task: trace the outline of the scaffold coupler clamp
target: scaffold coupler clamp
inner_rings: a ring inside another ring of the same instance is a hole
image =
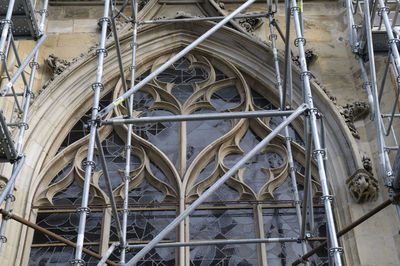
[[[334,248],[329,248],[329,256],[334,256],[334,254],[338,252],[340,255],[343,254],[344,251],[342,247],[332,247]]]
[[[11,219],[13,210],[11,208],[7,213],[5,216],[3,213],[3,220],[7,220]]]
[[[76,265],[86,265],[86,262],[84,260],[80,259],[74,259],[69,261],[69,265],[73,266]]]

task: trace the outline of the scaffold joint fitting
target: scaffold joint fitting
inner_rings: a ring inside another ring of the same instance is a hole
[[[3,235],[1,235],[0,238],[0,242],[5,243],[7,242],[7,237]]]
[[[383,12],[387,13],[387,15],[390,11],[391,10],[387,7],[385,6],[378,9],[378,15],[381,16],[382,16]]]
[[[5,198],[6,200],[10,199],[11,202],[14,202],[16,199],[14,195],[10,193],[8,193]]]
[[[102,53],[103,53],[105,58],[106,56],[107,58],[108,54],[107,50],[102,48],[98,48],[97,50],[96,48],[96,56],[98,56]]]
[[[342,247],[332,247],[334,248],[330,248],[329,251],[329,255],[332,256],[336,253],[338,252],[339,254],[343,254],[344,251]]]
[[[318,159],[317,158],[318,155],[322,155],[322,156],[325,161],[326,157],[326,149],[317,149],[313,151],[313,155],[314,159]]]
[[[87,207],[79,207],[79,209],[78,207],[76,211],[77,213],[86,212],[87,216],[88,215],[91,213],[91,209]]]
[[[69,261],[69,265],[73,266],[76,265],[86,265],[86,262],[84,260],[78,259],[74,259]]]
[[[304,44],[302,45],[305,46],[306,44],[306,39],[302,37],[298,37],[300,38],[297,38],[294,40],[294,44],[297,48],[300,42]]]
[[[328,201],[332,202],[334,198],[333,195],[323,195],[325,196],[321,196],[321,200],[324,201],[328,200]]]

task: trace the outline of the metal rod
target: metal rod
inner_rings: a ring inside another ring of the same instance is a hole
[[[12,46],[16,60],[18,64],[18,68],[21,64],[20,58],[19,56],[17,47],[16,47],[14,38],[12,34],[10,34],[11,37],[9,38],[11,39],[10,42]],[[21,76],[22,78],[25,86],[29,85],[28,84],[24,71],[23,73],[22,71]]]
[[[50,231],[21,217],[14,214],[6,210],[2,209],[0,209],[0,213],[3,215],[3,219],[9,218],[19,222],[42,233],[51,237],[67,245],[72,247],[76,247],[76,244],[69,240]],[[91,256],[100,260],[102,257],[101,255],[90,250],[85,248],[83,248],[83,252]],[[105,261],[111,265],[117,266],[117,264],[109,260]]]
[[[184,22],[205,21],[215,21],[222,20],[226,17],[224,16],[217,16],[213,17],[205,17],[191,18],[171,19],[150,20],[146,21],[138,21],[139,25],[146,24],[150,24],[171,23]],[[268,16],[267,12],[262,14],[258,14],[240,15],[232,17],[231,19],[250,18],[257,18],[266,17]]]
[[[5,17],[3,21],[4,21],[2,28],[1,38],[0,39],[0,57],[4,57],[5,56],[4,52],[4,48],[7,37],[10,27],[12,14],[15,2],[15,0],[9,0],[7,12]]]
[[[385,201],[373,209],[345,227],[337,233],[336,237],[340,237],[349,232],[353,229],[384,209],[389,206],[393,203],[397,202],[400,198],[400,193],[398,193],[391,199],[389,199]],[[309,258],[327,245],[327,241],[324,241],[318,246],[314,248],[306,254],[292,263],[292,266],[298,265]]]
[[[117,54],[117,58],[120,74],[121,76],[122,86],[125,93],[127,90],[127,86],[124,72],[121,55],[120,44],[118,34],[116,27],[114,15],[114,12],[115,8],[113,4],[112,9],[111,22],[111,26],[113,34],[115,46]]]
[[[103,172],[103,174],[105,181],[108,194],[111,204],[112,212],[115,220],[117,232],[119,238],[121,242],[121,246],[125,246],[122,235],[122,231],[115,200],[112,191],[112,189],[110,177],[108,173],[108,169],[103,149],[101,143],[100,137],[98,133],[98,131],[96,131],[95,138],[96,143],[98,152],[99,152],[100,161]]]
[[[23,154],[22,157],[19,159],[17,164],[11,176],[2,192],[0,196],[0,203],[1,205],[9,193],[11,188],[13,187],[17,176],[19,173],[22,167],[25,160],[25,156]]]
[[[118,243],[113,243],[106,252],[98,263],[97,266],[103,266],[105,264],[109,257],[113,252],[116,246],[118,246]]]
[[[310,129],[310,123],[309,118],[308,118],[304,121],[306,137],[305,135],[306,141],[305,146],[306,144],[305,153],[306,157],[305,170],[304,191],[303,199],[302,214],[302,218],[300,234],[300,239],[305,239],[306,230],[307,212],[308,205],[309,201],[308,199],[311,192],[310,190],[310,186],[307,184],[310,182],[311,174],[311,161],[312,137],[312,133]]]
[[[384,3],[383,0],[376,0],[379,1],[379,5],[381,10],[381,18],[383,19],[388,37],[388,42],[390,46],[392,54],[394,58],[396,69],[397,67],[398,72],[400,72],[400,57],[399,52],[397,46],[397,42],[393,40],[396,40],[393,34],[393,30],[391,27],[388,15],[386,11],[385,10],[386,8]],[[368,0],[364,0],[364,2],[366,1]]]
[[[172,230],[181,222],[188,216],[210,195],[221,185],[240,169],[248,160],[260,152],[273,138],[279,134],[279,132],[307,109],[307,105],[303,104],[296,109],[289,117],[280,124],[268,135],[238,162],[221,177],[211,186],[196,200],[166,227],[155,237],[126,264],[128,266],[134,265],[146,254]]]
[[[102,110],[99,113],[99,117],[103,117],[117,106],[121,104],[124,101],[131,95],[137,91],[150,81],[155,77],[161,73],[174,63],[196,47],[202,42],[214,33],[223,26],[236,15],[245,9],[252,4],[256,0],[248,0],[234,11],[227,16],[221,21],[194,41],[189,45],[167,61],[153,72],[141,81],[131,89],[125,93]]]
[[[299,195],[297,186],[296,177],[296,170],[295,170],[293,158],[291,146],[291,140],[288,127],[285,127],[284,132],[285,136],[285,140],[288,158],[289,170],[289,174],[291,178],[291,182],[293,190],[293,194],[295,205],[296,213],[299,229],[302,225],[302,218]],[[275,36],[273,29],[273,25],[277,28],[279,33],[284,41],[285,41],[283,34],[281,33],[277,24],[274,19],[272,21],[272,14],[269,18],[271,38],[275,65],[276,80],[277,82],[280,99],[280,106],[281,110],[285,110],[286,106],[286,99],[282,96],[287,94],[283,92],[281,79],[280,74],[280,70],[276,47]],[[301,237],[301,245],[303,254],[307,253],[307,248],[305,239]],[[306,266],[310,266],[310,263],[306,261]],[[282,117],[285,121],[286,116]],[[287,41],[289,44],[289,39]],[[268,0],[267,3],[268,6]]]
[[[337,238],[336,237],[336,231],[331,202],[332,198],[330,194],[323,161],[327,151],[322,150],[320,143],[316,119],[316,115],[317,111],[314,107],[310,84],[310,73],[307,68],[304,49],[305,41],[302,34],[299,15],[299,8],[297,7],[296,0],[292,0],[293,13],[294,19],[295,30],[297,37],[296,41],[299,52],[299,58],[301,70],[302,71],[301,75],[303,82],[305,101],[311,109],[310,114],[310,122],[313,136],[315,152],[315,156],[317,163],[323,197],[322,197],[324,204],[331,243],[332,248],[331,252],[333,255],[335,260],[336,266],[342,266],[341,254],[344,250],[339,247]]]
[[[381,174],[386,177],[387,175],[386,165],[384,156],[384,141],[382,136],[380,119],[381,119],[378,99],[377,90],[376,73],[374,57],[373,44],[372,34],[370,24],[369,0],[364,0],[364,10],[365,8],[364,17],[364,21],[366,24],[366,31],[368,51],[370,72],[371,88],[372,95],[374,100],[373,102],[374,106],[375,119],[374,120],[377,133],[378,151],[379,159]],[[385,12],[381,12],[382,14],[386,14]],[[397,47],[395,47],[395,48],[397,52]]]
[[[39,54],[39,48],[35,53],[34,57],[30,75],[29,83],[24,92],[26,99],[24,102],[24,109],[21,121],[18,126],[19,126],[19,132],[16,149],[17,154],[21,153],[23,146],[23,142],[24,136],[26,129],[26,124],[29,111],[30,104],[30,100],[32,96],[32,89],[33,87],[35,74],[38,66],[37,62]],[[7,221],[3,219],[1,224],[0,231],[0,236],[3,241],[0,241],[0,252],[4,243],[3,239],[6,239],[4,234],[6,229],[8,219]],[[5,208],[6,212],[10,210],[13,199],[14,182],[10,190],[9,196],[6,201]],[[44,28],[45,20],[45,15],[42,15],[39,28],[42,29]],[[48,5],[48,0],[44,0],[43,5],[44,14],[46,13]],[[15,171],[15,165],[12,170]]]
[[[285,109],[285,104],[283,101],[283,95],[282,84],[280,74],[279,64],[277,48],[276,47],[276,40],[277,36],[274,32],[273,20],[272,15],[269,15],[268,18],[269,20],[270,38],[272,45],[273,57],[275,69],[276,82],[276,86],[278,90],[279,94],[280,102],[280,109],[283,110]]]
[[[285,133],[286,147],[288,156],[289,172],[293,189],[293,194],[297,220],[299,228],[302,228],[302,220],[301,207],[300,199],[297,186],[296,172],[294,164],[292,151],[291,146],[291,139],[289,133],[288,127],[285,128]],[[300,235],[300,239],[303,253],[307,253],[307,249],[306,242]],[[306,262],[306,265],[309,265],[309,262]]]
[[[3,96],[6,94],[13,85],[14,83],[24,70],[25,68],[28,64],[31,59],[32,59],[36,52],[40,47],[46,38],[47,36],[44,32],[43,34],[37,42],[35,46],[24,61],[10,80],[0,92],[0,95]]]
[[[78,230],[77,245],[75,253],[75,259],[70,262],[76,266],[78,266],[84,263],[81,258],[86,224],[86,218],[89,210],[88,208],[89,192],[91,180],[92,170],[94,167],[93,159],[94,155],[95,138],[97,127],[97,122],[92,120],[90,123],[90,131],[88,148],[87,163],[85,174],[82,198],[81,206],[78,210],[80,213],[80,217]],[[107,31],[107,25],[109,20],[108,16],[109,12],[110,1],[106,0],[104,4],[104,11],[102,21],[102,26],[99,50],[97,48],[98,59],[98,63],[96,75],[96,81],[93,87],[94,89],[94,98],[92,110],[92,118],[96,118],[98,114],[101,88],[104,86],[101,84],[102,79],[104,58],[106,54],[105,43]]]
[[[397,109],[398,102],[400,94],[400,90],[399,83],[397,80],[396,85],[397,88],[396,95],[394,98],[394,103],[392,108],[392,112],[389,120],[389,124],[386,130],[382,119],[380,119],[381,121],[382,127],[382,131],[385,136],[387,136],[390,134],[394,118],[395,113]],[[396,68],[394,67],[393,66],[394,73],[396,77],[399,77],[399,74]],[[392,59],[392,56],[389,57]]]
[[[381,99],[382,97],[385,84],[387,75],[389,68],[391,55],[391,51],[389,51],[388,54],[386,62],[385,67],[382,78],[381,83],[381,84],[378,97],[379,101],[379,103],[381,103]]]
[[[194,246],[219,245],[227,245],[238,244],[261,243],[268,243],[291,242],[296,242],[300,239],[293,237],[289,237],[285,238],[268,238],[246,239],[240,239],[218,240],[211,240],[205,241],[201,240],[199,241],[183,242],[161,243],[154,246],[155,248],[170,247]],[[144,248],[147,244],[136,244],[134,245],[128,245],[129,250],[130,249]]]
[[[206,113],[198,114],[166,116],[143,117],[137,118],[115,118],[102,121],[102,125],[111,125],[134,124],[144,123],[161,122],[181,122],[188,121],[211,120],[227,119],[246,118],[266,117],[283,116],[291,115],[294,111],[267,110],[266,110],[264,111],[235,112],[223,113]]]
[[[122,226],[124,243],[126,243],[127,239],[127,229],[129,205],[129,191],[130,177],[131,151],[133,127],[132,124],[128,124],[128,131],[126,141],[126,160],[124,176],[124,190],[123,213],[123,222]],[[138,0],[132,0],[132,8],[133,28],[132,43],[131,70],[131,80],[130,89],[134,88],[135,82],[136,59],[137,41],[137,31],[138,23],[137,19],[138,7]],[[133,94],[129,97],[128,107],[128,111],[129,117],[132,117],[133,109],[133,99],[134,101]],[[121,252],[120,264],[125,264],[126,256],[126,248],[127,247],[123,246]]]
[[[284,76],[283,81],[282,100],[285,105],[286,103],[286,96],[288,87],[289,85],[289,102],[290,106],[292,105],[291,100],[292,102],[292,82],[291,61],[291,55],[290,50],[291,52],[290,43],[290,5],[289,0],[285,0],[285,10],[286,32],[286,36],[284,58]]]
[[[9,34],[7,40],[6,50],[3,57],[3,64],[4,70],[8,79],[9,80],[11,79],[10,74],[8,70],[7,61],[7,56],[9,52],[10,45],[12,38],[12,34]],[[16,105],[18,109],[19,112],[22,112],[22,110],[19,103],[14,87],[13,86],[11,87],[13,98],[14,96],[14,105]],[[26,80],[24,80],[24,89],[26,86]],[[14,111],[14,108],[13,109]]]

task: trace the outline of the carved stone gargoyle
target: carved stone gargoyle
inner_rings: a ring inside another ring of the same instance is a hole
[[[358,203],[362,203],[372,201],[377,197],[379,189],[377,179],[369,172],[364,169],[359,169],[345,181],[348,186],[351,197]]]

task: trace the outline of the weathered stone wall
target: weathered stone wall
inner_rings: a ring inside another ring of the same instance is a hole
[[[307,47],[316,56],[309,66],[319,85],[334,99],[337,108],[359,101],[367,102],[367,97],[362,85],[362,81],[358,63],[349,48],[344,3],[340,1],[313,1],[304,3],[304,27]],[[97,22],[103,12],[101,6],[80,7],[62,6],[50,6],[48,21],[46,26],[48,37],[41,49],[39,60],[41,67],[38,72],[35,81],[34,91],[37,96],[52,77],[53,70],[46,65],[45,60],[51,55],[70,62],[91,50],[99,40],[99,35],[97,31]],[[346,252],[354,253],[345,255],[347,265],[400,265],[399,251],[398,220],[395,208],[391,206],[355,229],[353,233],[343,238]],[[379,195],[375,201],[359,204],[352,200],[344,181],[348,177],[343,177],[343,186],[333,185],[334,195],[347,202],[346,207],[336,205],[336,215],[343,217],[337,221],[339,229],[367,212],[387,198],[387,191],[384,187],[380,176],[376,144],[376,137],[374,125],[367,115],[353,122],[354,128],[358,131],[359,139],[354,139],[359,151],[359,158],[365,155],[372,158],[373,174],[378,179],[379,189]],[[3,265],[18,265],[22,262],[26,263],[29,253],[21,248],[21,241],[13,241],[20,238],[23,228],[18,223],[10,221],[6,234],[10,241],[4,245],[0,258]],[[253,28],[238,22],[232,27],[240,27],[244,34],[250,29],[250,33],[263,42],[269,42],[268,24],[265,18],[262,23]],[[29,216],[27,212],[30,202],[16,200],[13,206],[15,213],[25,216]],[[23,41],[18,43],[19,54],[23,58],[32,50],[33,42]],[[239,5],[237,1],[220,1],[218,5],[220,12],[230,11]],[[393,86],[394,76],[387,82],[387,89],[382,100],[391,103],[393,98]],[[16,198],[23,198],[30,188],[22,182],[16,187]],[[191,5],[180,5],[180,9],[186,13],[197,16],[201,15],[198,10]],[[266,5],[262,2],[258,2],[246,11],[250,13],[264,11]],[[21,176],[31,176],[35,168],[28,159]],[[274,17],[284,33],[285,30],[283,13],[279,13]],[[31,140],[31,149],[43,150],[46,144]],[[174,11],[166,9],[157,13],[162,17],[174,16]],[[48,122],[49,133],[57,119]],[[383,58],[377,62],[378,68],[382,71]],[[278,37],[278,46],[283,52],[283,43]],[[58,66],[68,65],[68,63],[58,61]],[[291,35],[293,39],[295,35],[292,23]],[[9,60],[15,64],[15,59],[10,56]],[[292,46],[293,52],[297,54],[296,48]],[[42,152],[37,156],[46,157]],[[281,3],[278,10],[283,10]],[[64,103],[66,108],[71,103]]]

